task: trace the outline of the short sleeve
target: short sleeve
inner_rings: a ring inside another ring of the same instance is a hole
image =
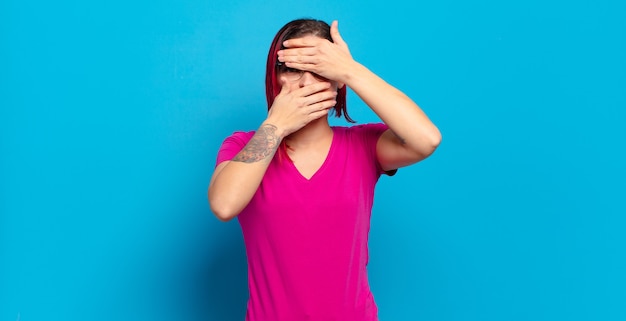
[[[359,125],[353,127],[361,136],[368,151],[368,152],[375,161],[376,162],[377,170],[379,174],[385,174],[391,176],[396,175],[397,169],[386,171],[383,170],[380,164],[377,160],[377,153],[376,149],[377,143],[379,139],[384,132],[390,128],[384,123],[372,123]]]
[[[245,146],[253,136],[255,132],[251,131],[249,132],[235,132],[224,140],[219,150],[217,155],[216,166],[225,161],[232,160]]]

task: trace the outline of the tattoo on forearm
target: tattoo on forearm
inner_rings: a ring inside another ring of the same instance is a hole
[[[281,140],[279,136],[276,133],[277,127],[271,124],[267,124],[260,127],[259,129],[244,148],[233,159],[233,161],[248,163],[252,163],[261,161],[269,157],[273,156],[279,145]]]

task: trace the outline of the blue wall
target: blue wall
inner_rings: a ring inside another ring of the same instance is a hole
[[[282,1],[133,1],[30,1],[3,0],[0,11],[0,320],[243,320],[247,295],[244,246],[237,222],[221,223],[210,213],[205,194],[221,139],[235,130],[255,129],[265,116],[264,67],[266,51],[275,32],[288,20],[305,16],[340,21],[340,29],[355,58],[414,98],[440,127],[445,140],[432,158],[380,181],[372,222],[370,278],[382,320],[626,320],[626,186],[625,151],[626,125],[626,7],[623,1],[459,1],[401,2],[323,1],[295,4]],[[374,115],[351,93],[350,112],[359,122],[376,121]]]

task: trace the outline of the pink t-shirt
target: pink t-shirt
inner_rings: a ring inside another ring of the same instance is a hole
[[[332,143],[326,160],[317,172],[307,181],[289,159],[274,157],[258,189],[249,204],[238,216],[245,242],[248,264],[249,297],[246,321],[340,321],[377,321],[377,310],[368,282],[366,266],[368,261],[368,236],[375,184],[383,172],[376,158],[376,144],[379,137],[388,127],[383,124],[367,124],[350,127],[332,127],[334,133]],[[225,140],[218,154],[217,163],[232,159],[250,140],[255,132],[236,132]]]

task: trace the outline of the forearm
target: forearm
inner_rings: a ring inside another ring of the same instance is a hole
[[[239,214],[248,204],[257,190],[264,175],[282,140],[282,137],[274,125],[264,123],[257,131],[248,143],[233,159],[217,169],[209,186],[208,196],[212,211],[220,220],[227,221]]]
[[[402,92],[389,84],[362,65],[355,62],[346,76],[345,82],[390,128],[408,148],[416,152],[430,154],[438,144],[441,139],[440,132],[418,105]]]

